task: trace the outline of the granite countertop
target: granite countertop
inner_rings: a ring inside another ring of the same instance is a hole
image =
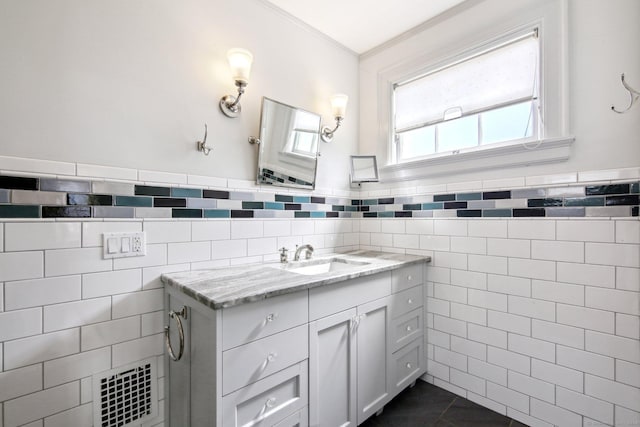
[[[161,278],[163,283],[179,290],[213,309],[219,309],[293,292],[335,283],[399,268],[408,265],[428,262],[432,259],[427,256],[408,255],[369,251],[354,251],[346,253],[323,255],[307,261],[291,262],[284,264],[279,263],[246,265],[224,268],[163,274]],[[348,268],[311,275],[305,275],[289,271],[296,267],[321,264],[323,260],[336,258],[348,263]]]

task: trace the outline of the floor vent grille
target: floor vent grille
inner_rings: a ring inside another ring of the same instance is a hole
[[[157,386],[157,370],[155,358],[95,375],[93,379],[94,413],[94,426],[99,427],[124,427],[150,420],[156,417],[158,413]]]

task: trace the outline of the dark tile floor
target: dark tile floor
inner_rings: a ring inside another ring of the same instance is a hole
[[[378,416],[373,416],[363,423],[360,427],[526,427],[525,425],[474,403],[445,390],[422,381],[418,380],[413,388],[407,388],[389,403],[385,407],[382,414]]]

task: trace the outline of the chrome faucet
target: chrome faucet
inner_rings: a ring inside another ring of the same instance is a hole
[[[306,244],[301,246],[296,245],[296,249],[294,257],[294,261],[299,261],[301,252],[306,249],[305,258],[306,259],[310,259],[314,251],[314,249],[310,244]]]

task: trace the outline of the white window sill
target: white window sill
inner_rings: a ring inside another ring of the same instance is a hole
[[[509,168],[562,162],[569,159],[570,147],[574,141],[575,137],[560,137],[530,142],[526,144],[508,144],[465,152],[453,155],[446,155],[415,161],[384,166],[380,168],[380,182],[387,182],[404,181],[462,173],[475,172],[501,168]],[[533,146],[537,148],[525,148]]]

